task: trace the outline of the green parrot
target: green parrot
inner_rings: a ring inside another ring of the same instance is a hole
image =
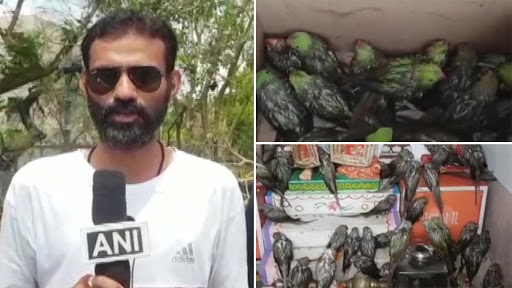
[[[509,87],[512,87],[512,62],[508,62],[501,64],[499,68],[498,69],[498,73],[499,77],[503,83]]]
[[[440,40],[435,40],[427,45],[424,52],[421,56],[424,63],[430,63],[435,64],[442,67],[446,64],[448,51],[448,42],[442,39]]]
[[[402,58],[385,65],[370,70],[361,83],[362,86],[375,92],[398,99],[407,99],[422,98],[423,92],[431,88],[442,79],[445,77],[440,67],[431,63],[422,63],[409,58]]]
[[[294,90],[286,78],[282,78],[274,70],[267,68],[258,72],[256,76],[256,101],[258,110],[276,130],[283,137],[294,140],[309,131],[313,129],[313,121],[312,117],[303,104],[299,102]]]
[[[448,66],[448,71],[446,79],[445,79],[439,83],[439,89],[442,105],[450,105],[462,96],[463,92],[469,88],[474,81],[475,69],[477,62],[477,52],[473,47],[467,44],[458,45],[455,57],[451,60]]]
[[[453,250],[454,243],[449,230],[447,226],[442,221],[441,217],[436,216],[429,219],[424,220],[424,225],[428,235],[431,241],[431,244],[434,249],[445,262],[450,277],[450,281],[454,281],[455,273],[456,269],[455,264],[455,258],[452,252]]]
[[[302,62],[304,71],[310,74],[319,75],[341,87],[346,77],[341,68],[341,64],[334,52],[329,46],[326,40],[315,34],[304,32],[295,32],[288,37],[286,41],[291,47],[291,55],[297,56]]]
[[[367,40],[359,39],[355,41],[354,50],[354,54],[355,54],[350,63],[350,72],[352,75],[361,73],[375,67],[381,65],[386,62],[384,54],[375,47]]]
[[[311,75],[301,70],[297,70],[289,74],[289,79],[297,94],[299,101],[305,104],[306,108],[319,118],[341,126],[346,126],[352,117],[352,113],[345,95],[332,83],[317,75]]]

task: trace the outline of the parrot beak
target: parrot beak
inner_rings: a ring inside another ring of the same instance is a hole
[[[355,43],[356,47],[362,45],[366,43],[366,41],[361,39],[356,39]]]
[[[441,80],[442,80],[446,79],[446,75],[447,74],[443,73],[441,75]]]
[[[276,46],[280,40],[281,39],[273,38],[269,38],[265,39],[266,44],[269,46]]]

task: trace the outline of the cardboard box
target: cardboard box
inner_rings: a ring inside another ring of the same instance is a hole
[[[444,222],[448,227],[454,240],[458,240],[463,227],[470,221],[479,223],[479,234],[482,230],[488,188],[487,183],[483,182],[480,185],[480,189],[477,194],[477,202],[475,206],[475,193],[474,182],[470,179],[463,178],[447,174],[440,174],[440,180],[441,196],[444,206]],[[426,196],[429,202],[425,208],[423,217],[413,227],[411,238],[411,242],[415,244],[425,243],[429,243],[429,239],[423,224],[423,219],[441,215],[434,200],[433,195],[425,185],[424,179],[421,180],[415,197]],[[405,215],[405,208],[407,204],[403,198],[403,193],[401,193],[402,200],[400,210],[401,215]],[[404,192],[404,185],[402,182],[400,189]]]
[[[328,39],[337,52],[351,51],[354,40],[360,38],[369,40],[375,45],[386,52],[401,53],[417,51],[427,42],[433,39],[443,38],[452,43],[468,42],[481,51],[504,53],[512,52],[512,0],[481,1],[469,0],[446,1],[442,0],[416,1],[392,0],[360,0],[356,1],[308,0],[257,0],[256,5],[256,59],[257,71],[264,66],[264,34],[285,35],[298,30],[304,30],[319,34]],[[258,142],[275,142],[276,133],[261,115],[258,115],[256,137]]]

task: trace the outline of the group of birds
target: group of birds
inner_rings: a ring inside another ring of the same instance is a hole
[[[469,43],[458,43],[452,50],[447,40],[434,40],[426,44],[424,49],[418,53],[398,56],[384,53],[368,41],[359,39],[354,42],[354,55],[349,64],[341,63],[327,40],[317,34],[306,32],[296,32],[284,38],[271,37],[265,40],[266,66],[256,74],[257,112],[264,116],[278,133],[280,141],[319,142],[354,141],[442,141],[446,142],[467,141],[512,141],[512,55],[478,53]]]
[[[412,228],[423,217],[423,213],[428,201],[426,197],[415,195],[420,175],[424,175],[428,187],[435,195],[434,199],[442,211],[439,180],[440,167],[446,165],[462,165],[470,167],[470,174],[477,186],[482,176],[487,180],[493,180],[492,172],[488,171],[481,145],[425,145],[431,154],[431,162],[424,164],[420,163],[408,149],[403,149],[389,164],[381,163],[381,177],[391,179],[376,192],[389,189],[401,180],[406,183],[405,198],[407,205],[401,223],[395,230],[375,235],[369,227],[363,227],[361,236],[358,227],[352,227],[349,234],[348,225],[342,224],[337,227],[321,255],[316,259],[303,258],[297,259],[297,264],[292,270],[291,263],[293,259],[293,243],[283,232],[273,233],[273,254],[281,276],[280,280],[274,283],[274,287],[308,288],[313,281],[318,288],[331,288],[337,268],[345,274],[352,264],[359,271],[352,278],[341,282],[346,287],[392,287],[394,272],[398,266],[408,255]],[[457,281],[465,268],[465,280],[470,284],[479,270],[482,262],[490,248],[491,241],[489,230],[478,234],[479,225],[475,222],[470,222],[465,225],[457,241],[453,240],[447,226],[444,222],[442,216],[423,220],[423,224],[431,242],[431,247],[445,263],[447,268],[451,287],[458,287],[464,284]],[[264,185],[281,195],[281,207],[265,204],[261,209],[269,220],[276,222],[310,223],[288,215],[283,208],[284,195],[293,165],[292,156],[279,145],[264,145],[262,153],[257,162],[257,179]],[[484,280],[483,288],[504,287],[500,266],[493,263],[486,274]],[[362,216],[381,215],[388,213],[395,204],[397,196],[389,193],[385,198],[377,203],[373,208]],[[378,268],[374,260],[376,249],[389,247],[390,262]],[[315,279],[309,266],[310,262],[316,262]],[[321,145],[317,145],[318,150],[330,155]],[[343,257],[341,262],[336,260],[338,253],[342,253]],[[333,164],[326,158],[322,165]],[[458,257],[462,263],[457,270]]]

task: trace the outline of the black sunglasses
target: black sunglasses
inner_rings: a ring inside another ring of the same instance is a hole
[[[125,68],[115,67],[107,67],[94,69],[87,71],[86,80],[87,88],[95,94],[102,95],[109,93],[115,88],[123,72],[126,71],[130,80],[136,88],[144,92],[149,93],[157,91],[161,84],[161,80],[163,76],[162,72],[157,67],[151,66],[133,66]]]

